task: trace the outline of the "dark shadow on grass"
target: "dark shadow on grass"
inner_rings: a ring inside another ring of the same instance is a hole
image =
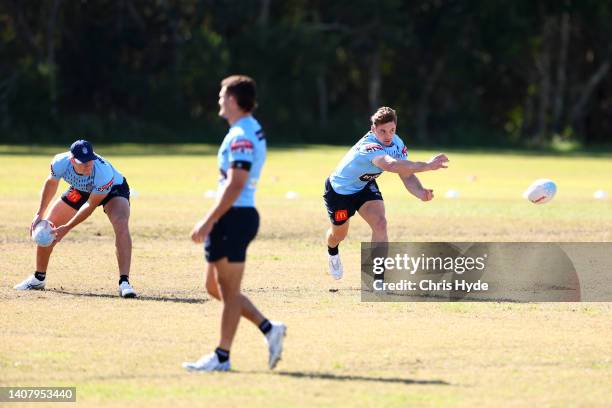
[[[144,295],[131,299],[125,299],[128,301],[154,301],[161,302],[184,303],[196,304],[205,303],[211,299],[191,298],[170,297],[156,296],[148,296]],[[77,296],[82,297],[105,298],[112,298],[114,299],[119,298],[118,295],[114,295],[102,293],[93,293],[71,292],[63,290],[57,289],[45,289],[45,291],[52,292],[65,295]]]
[[[271,372],[269,371],[248,371],[232,370],[221,374],[228,375],[255,374],[274,375],[294,378],[314,380],[351,381],[359,381],[394,384],[413,385],[436,385],[449,386],[453,384],[440,380],[419,380],[407,378],[387,377],[371,377],[355,375],[341,375],[328,373],[308,372],[294,371],[296,372],[282,371]],[[88,380],[108,380],[148,378],[154,379],[165,378],[181,378],[184,374],[205,376],[211,374],[193,371],[188,371],[177,368],[177,373],[142,375],[143,374],[133,375],[119,375],[90,377]]]
[[[440,380],[419,380],[407,378],[387,377],[371,377],[356,375],[342,375],[329,373],[311,372],[306,372],[296,371],[292,372],[288,371],[277,371],[270,374],[295,378],[321,380],[346,381],[360,381],[384,383],[392,383],[408,385],[451,385],[450,383]]]

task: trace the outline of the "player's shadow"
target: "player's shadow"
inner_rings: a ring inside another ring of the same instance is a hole
[[[125,299],[129,301],[150,301],[165,302],[180,303],[199,304],[208,302],[210,299],[203,298],[171,297],[142,295],[132,299]],[[99,293],[94,293],[72,292],[60,289],[45,289],[45,291],[66,295],[82,297],[103,298],[108,298],[119,299],[118,295]]]
[[[407,378],[387,377],[371,377],[355,375],[343,375],[327,373],[309,372],[304,372],[296,371],[292,372],[288,371],[278,371],[273,373],[274,375],[287,376],[285,377],[312,379],[318,379],[338,381],[364,381],[369,382],[392,383],[410,385],[451,385],[450,383],[440,380],[419,380]]]

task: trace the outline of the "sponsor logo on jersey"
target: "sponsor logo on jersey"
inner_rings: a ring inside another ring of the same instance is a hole
[[[366,151],[367,152],[374,152],[379,150],[383,150],[383,148],[380,144],[374,143],[370,143],[362,146],[362,150]]]
[[[405,145],[402,150],[402,156],[406,156],[407,154],[407,148]]]
[[[265,134],[262,129],[260,129],[255,132],[255,133],[259,141],[265,139]]]
[[[232,153],[236,153],[238,152],[248,154],[252,154],[254,146],[252,142],[248,140],[239,140],[232,142],[230,146],[230,149]]]
[[[334,216],[334,220],[337,222],[344,221],[348,219],[348,211],[345,209],[341,209],[343,210],[339,210],[335,211]]]
[[[97,187],[97,191],[103,191],[109,188],[113,185],[114,181],[114,178],[109,181],[109,182],[98,188]]]
[[[54,171],[53,169],[53,165],[51,163],[50,168],[51,175],[54,177],[58,177],[57,176]]]
[[[358,178],[362,181],[367,182],[374,180],[382,174],[383,173],[367,173],[362,175]]]

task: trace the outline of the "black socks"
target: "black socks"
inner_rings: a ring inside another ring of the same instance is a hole
[[[258,326],[261,332],[265,335],[271,330],[272,326],[272,325],[269,320],[264,318],[264,319],[260,324],[259,326]]]
[[[337,245],[337,246],[333,248],[328,246],[328,254],[332,256],[337,255],[338,255],[339,252],[338,247],[339,249],[339,245]]]
[[[34,277],[40,281],[44,281],[46,276],[46,272],[40,272],[36,271],[34,274]],[[120,284],[125,281],[129,283],[128,276],[129,275],[120,275],[119,284]]]
[[[215,350],[215,354],[216,354],[220,363],[223,363],[228,361],[229,359],[230,352],[227,350],[222,349],[219,347],[218,346]]]

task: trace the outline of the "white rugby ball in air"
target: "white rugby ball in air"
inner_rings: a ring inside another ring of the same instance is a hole
[[[543,204],[549,202],[555,196],[557,189],[556,184],[552,180],[546,179],[538,179],[533,182],[527,189],[524,194],[524,197],[530,201],[535,204]]]
[[[608,194],[606,191],[602,190],[597,190],[593,195],[594,198],[600,200],[607,198]]]
[[[47,247],[51,245],[55,240],[56,236],[52,231],[54,227],[53,223],[49,221],[43,219],[35,225],[35,227],[32,233],[32,238],[34,242],[38,245],[42,247]]]

